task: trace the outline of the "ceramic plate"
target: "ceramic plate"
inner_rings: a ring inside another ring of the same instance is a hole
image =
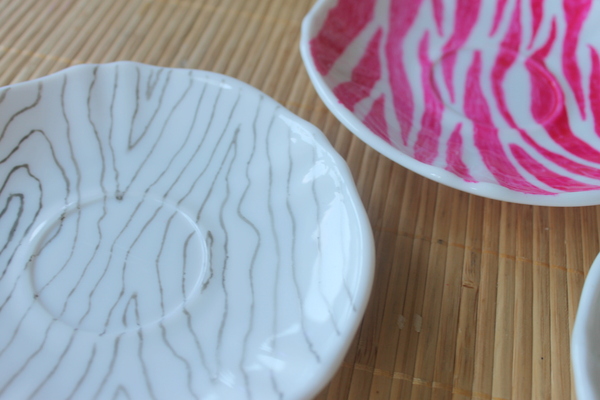
[[[115,399],[296,399],[313,397],[327,382],[341,362],[364,311],[372,281],[373,249],[370,227],[346,165],[316,128],[291,114],[258,91],[231,78],[207,72],[161,68],[127,63],[76,66],[42,79],[0,89],[0,397],[4,399],[110,398]]]
[[[308,72],[319,94],[331,111],[354,133],[373,148],[400,164],[431,179],[464,191],[496,199],[529,204],[565,206],[600,204],[600,37],[596,34],[600,19],[600,3],[591,0],[563,1],[516,0],[512,1],[420,0],[319,0],[304,20],[301,41],[301,51]]]
[[[600,343],[598,339],[600,334],[600,310],[598,306],[600,302],[600,254],[594,262],[586,278],[579,304],[571,341],[571,352],[576,391],[579,399],[586,399],[593,400],[600,399]]]

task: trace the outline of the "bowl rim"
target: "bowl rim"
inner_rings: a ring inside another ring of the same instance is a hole
[[[322,371],[307,380],[307,385],[302,392],[295,393],[302,399],[308,399],[317,395],[331,380],[341,365],[362,322],[370,297],[374,280],[375,266],[375,244],[371,224],[351,171],[345,160],[336,150],[322,131],[314,125],[291,111],[267,94],[255,87],[234,77],[215,72],[189,68],[168,67],[147,64],[135,61],[122,60],[104,63],[84,63],[71,66],[41,77],[11,84],[0,87],[0,92],[41,84],[48,81],[60,79],[65,76],[82,70],[113,66],[117,67],[122,65],[133,66],[143,69],[168,70],[200,74],[215,83],[220,81],[225,84],[263,97],[265,101],[271,102],[279,106],[274,112],[277,117],[290,120],[312,135],[316,145],[321,147],[336,168],[342,181],[342,190],[348,195],[346,205],[349,213],[354,215],[357,235],[354,239],[358,245],[360,257],[356,264],[360,269],[357,281],[354,303],[356,311],[349,319],[347,335],[340,336],[340,351],[326,363],[322,363]]]
[[[598,386],[592,383],[598,377],[591,376],[586,366],[590,362],[589,349],[591,345],[588,331],[590,318],[592,318],[593,310],[597,309],[595,302],[600,294],[598,292],[600,289],[600,253],[594,260],[586,277],[580,299],[571,338],[571,353],[572,365],[575,387],[578,397],[583,399],[600,398],[600,393],[598,393]]]
[[[496,200],[529,205],[565,207],[596,205],[600,204],[600,189],[596,190],[573,192],[563,192],[549,195],[537,194],[528,194],[510,189],[495,183],[483,182],[468,182],[443,168],[423,163],[397,149],[372,132],[369,128],[339,101],[316,68],[310,49],[310,42],[319,28],[318,22],[333,4],[337,4],[338,0],[317,0],[303,20],[301,27],[300,52],[306,70],[319,96],[330,111],[339,121],[363,142],[392,161],[424,177],[449,187],[480,196]]]

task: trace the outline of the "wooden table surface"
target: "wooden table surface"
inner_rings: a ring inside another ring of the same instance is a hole
[[[463,193],[420,177],[373,151],[343,127],[321,102],[307,76],[298,49],[301,21],[312,5],[312,0],[0,0],[0,86],[43,76],[75,64],[131,60],[163,66],[201,69],[227,74],[257,87],[293,112],[320,128],[349,164],[372,225],[377,253],[374,289],[364,320],[339,371],[317,399],[497,399],[575,399],[570,360],[570,337],[585,276],[599,249],[600,207],[567,208],[536,207],[499,202]]]

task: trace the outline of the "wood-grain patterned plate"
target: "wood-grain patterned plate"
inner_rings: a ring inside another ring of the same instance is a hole
[[[373,247],[370,227],[347,166],[319,131],[255,89],[231,78],[209,72],[161,68],[126,62],[76,66],[51,76],[0,89],[0,398],[284,399],[311,398],[323,387],[339,365],[364,312],[372,281]]]

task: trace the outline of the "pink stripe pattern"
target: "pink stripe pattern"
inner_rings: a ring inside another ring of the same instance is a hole
[[[531,41],[529,47],[530,49],[533,45],[533,42],[537,36],[542,20],[543,14],[543,0],[530,0],[532,19],[532,32]]]
[[[495,176],[499,183],[508,188],[530,194],[547,194],[544,190],[538,188],[531,184],[523,178],[509,159],[500,141],[499,132],[494,125],[489,107],[485,99],[481,86],[481,71],[482,67],[481,54],[477,51],[467,76],[467,89],[465,97],[465,114],[472,120],[482,122],[474,125],[474,137],[475,145],[479,151],[488,170]]]
[[[600,18],[600,7],[592,7],[592,0],[564,0],[557,2],[526,0],[487,2],[480,0],[400,0],[355,2],[350,0],[321,0],[330,5],[326,16],[317,28],[309,45],[315,66],[339,102],[350,111],[377,137],[396,150],[422,163],[446,170],[465,182],[484,182],[498,185],[520,193],[547,196],[568,192],[600,190],[600,38],[586,25],[588,20]]]
[[[434,161],[438,154],[439,139],[442,130],[441,123],[441,116],[443,109],[443,104],[437,94],[437,89],[434,82],[429,78],[431,74],[432,64],[428,57],[429,41],[429,36],[426,34],[423,38],[420,45],[419,58],[422,70],[422,83],[425,106],[425,111],[422,116],[420,129],[415,146],[414,157],[420,161],[429,164]]]
[[[313,39],[311,46],[318,71],[322,74],[327,74],[334,64],[344,51],[369,22],[373,20],[375,0],[353,1],[355,0],[340,0],[338,4],[328,13],[326,21],[317,37]]]
[[[588,13],[591,6],[591,0],[563,0],[563,4],[566,21],[567,22],[563,46],[563,50],[562,61],[564,74],[570,85],[583,118],[585,118],[585,103],[581,79],[581,73],[577,58],[577,52],[580,33]]]
[[[507,1],[508,0],[498,0],[494,16],[492,29],[489,36],[493,36],[496,32],[497,31],[502,20]]]
[[[396,0],[391,3],[389,15],[390,14],[388,39],[386,45],[386,51],[387,63],[394,107],[397,119],[400,126],[402,143],[407,146],[408,140],[408,136],[412,127],[412,123],[414,108],[414,102],[412,90],[404,64],[404,46],[405,37],[413,23],[423,0]]]
[[[448,147],[446,159],[447,167],[446,165],[446,170],[450,171],[468,182],[475,182],[468,170],[468,168],[462,159],[463,155],[463,141],[461,133],[462,124],[460,122],[454,129],[448,142]]]
[[[597,89],[600,88],[600,57],[597,50],[593,47],[590,46],[590,55],[592,66],[592,70],[590,79],[589,88],[591,108],[592,113],[594,117],[595,129],[596,134],[600,137],[600,91]]]
[[[368,96],[373,87],[380,78],[381,74],[381,67],[380,58],[378,53],[382,35],[382,29],[379,29],[371,40],[363,56],[352,72],[351,80],[340,84],[333,90],[336,96],[349,110],[353,111],[356,103]]]
[[[449,91],[452,102],[454,102],[454,93],[453,78],[456,59],[456,51],[462,47],[468,38],[476,22],[480,7],[481,0],[458,0],[457,5],[454,24],[455,26],[453,34],[444,46],[443,51],[446,55],[442,60],[442,64],[445,81]]]
[[[370,111],[366,116],[363,122],[368,128],[378,136],[387,142],[391,143],[390,139],[388,135],[388,128],[385,115],[385,98],[382,94],[374,103]]]
[[[443,29],[444,7],[444,2],[441,0],[432,0],[432,4],[434,11],[434,17],[436,22],[437,30],[437,31],[440,36],[443,35]]]

